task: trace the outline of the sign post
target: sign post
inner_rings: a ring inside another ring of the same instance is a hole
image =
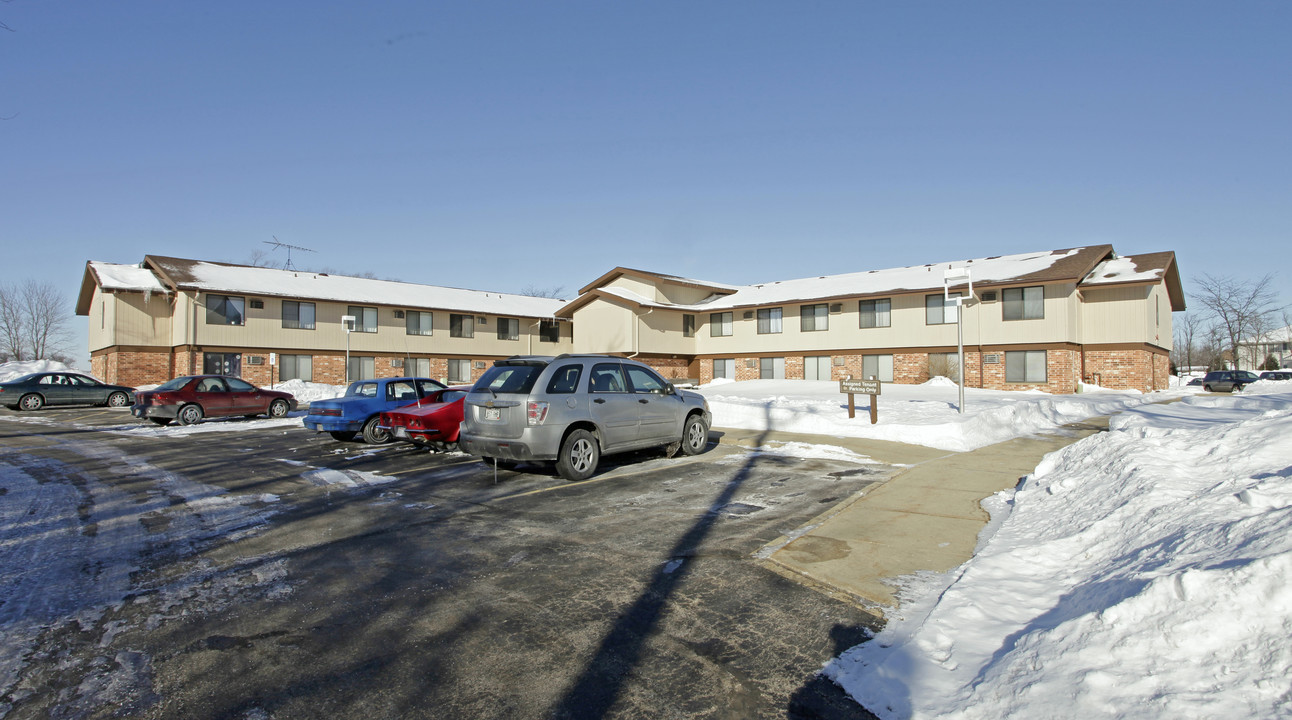
[[[877,399],[881,392],[881,382],[877,380],[855,380],[851,376],[840,380],[840,392],[848,395],[848,404],[849,418],[855,418],[855,394],[861,393],[870,395],[870,414],[871,424],[876,424],[878,420]]]
[[[944,305],[954,302],[957,311],[958,365],[958,384],[959,388],[958,409],[959,414],[964,414],[964,403],[965,361],[963,347],[963,303],[966,297],[963,293],[951,298],[949,288],[953,285],[965,281],[968,285],[968,296],[972,298],[973,290],[970,270],[967,266],[959,268],[949,268],[944,271]]]

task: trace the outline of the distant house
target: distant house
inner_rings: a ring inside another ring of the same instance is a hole
[[[561,300],[297,271],[254,267],[149,255],[137,266],[88,261],[75,312],[89,318],[88,338],[92,371],[105,381],[135,386],[159,383],[173,376],[195,373],[224,373],[262,384],[298,378],[315,382],[342,383],[348,378],[407,375],[437,377],[451,383],[471,383],[496,359],[517,354],[557,354],[572,350],[571,323],[556,317]],[[349,333],[341,318],[354,318]]]
[[[1278,363],[1280,368],[1292,368],[1292,325],[1260,334],[1239,343],[1240,369],[1255,369],[1261,366],[1268,358],[1273,357]]]
[[[337,384],[347,378],[409,374],[470,383],[495,359],[519,354],[604,353],[638,358],[671,379],[807,379],[876,378],[887,382],[914,383],[957,372],[957,313],[962,312],[967,386],[1072,393],[1082,381],[1107,387],[1148,391],[1167,388],[1173,312],[1186,308],[1173,252],[1118,257],[1109,244],[737,286],[617,266],[581,289],[572,301],[152,256],[136,266],[89,261],[76,311],[88,317],[92,369],[106,381],[140,385],[195,371],[235,374],[259,383],[297,378]],[[943,286],[946,270],[967,271],[974,285]],[[946,291],[964,296],[962,309],[944,299]],[[356,318],[349,334],[341,323],[344,316]]]
[[[1002,389],[1036,389],[1069,394],[1083,381],[1106,387],[1147,391],[1167,388],[1173,312],[1186,309],[1174,252],[1119,257],[1108,244],[1095,246],[734,286],[621,267],[615,268],[580,290],[580,295],[557,313],[578,327],[574,350],[634,356],[675,377],[750,379],[769,378],[836,380],[847,376],[917,384],[957,366],[957,307],[944,301],[944,274],[947,269],[968,269],[975,294],[963,304],[966,386]]]

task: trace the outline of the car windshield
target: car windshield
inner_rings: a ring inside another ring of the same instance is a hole
[[[155,388],[156,391],[175,391],[180,389],[192,379],[191,377],[178,377],[160,385]]]
[[[520,364],[493,365],[475,384],[473,390],[490,390],[501,393],[513,393],[528,394],[546,365]]]

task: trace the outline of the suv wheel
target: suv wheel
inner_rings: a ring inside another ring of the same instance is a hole
[[[689,416],[684,426],[681,448],[682,452],[687,455],[697,455],[707,446],[708,434],[705,424],[699,415],[694,414]]]
[[[1231,387],[1230,392],[1233,393],[1237,393],[1242,392],[1243,386],[1235,382]]]
[[[598,465],[600,453],[598,443],[592,433],[583,429],[577,429],[569,434],[562,443],[556,466],[558,473],[564,478],[571,481],[578,481],[586,479],[594,473]]]

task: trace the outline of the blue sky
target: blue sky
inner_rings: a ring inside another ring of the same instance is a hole
[[[1203,272],[1251,279],[1275,271],[1282,303],[1292,301],[1288,256],[1292,216],[1292,2],[389,2],[366,4],[293,1],[201,3],[14,0],[1,4],[0,115],[0,234],[9,270],[57,283],[73,301],[87,259],[136,263],[147,253],[244,262],[274,239],[316,250],[292,255],[294,265],[484,290],[562,286],[570,293],[618,264],[738,284],[1107,242],[1126,254],[1174,249],[1185,281]]]

